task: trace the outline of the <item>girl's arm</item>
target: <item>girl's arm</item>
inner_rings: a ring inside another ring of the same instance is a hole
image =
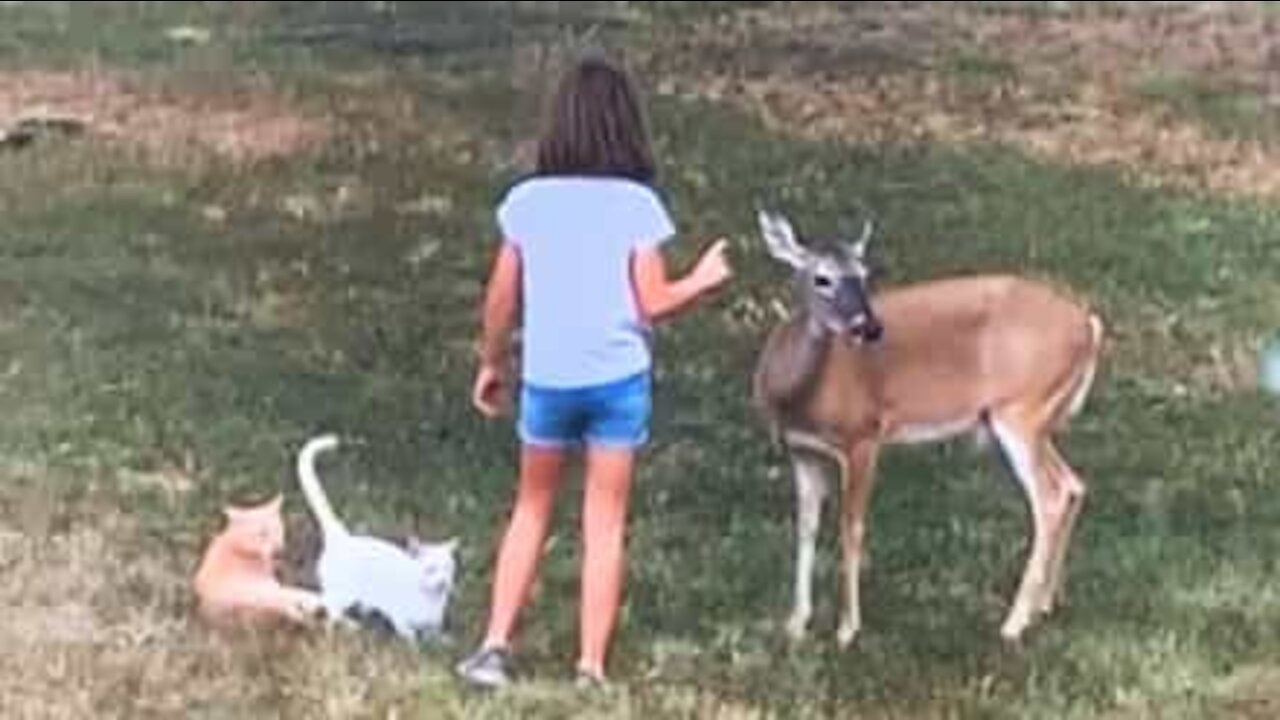
[[[482,363],[498,364],[506,360],[512,330],[514,326],[519,302],[520,284],[520,258],[516,248],[503,243],[493,264],[487,285],[482,314],[482,329],[478,352]]]
[[[520,297],[520,257],[515,248],[505,243],[500,249],[493,265],[487,285],[482,312],[482,328],[477,350],[480,365],[473,390],[473,404],[485,415],[496,416],[499,412],[496,394],[503,387],[511,333],[515,323]]]
[[[637,303],[642,314],[651,322],[665,318],[680,311],[700,296],[722,284],[730,277],[731,271],[724,257],[727,242],[722,239],[714,243],[699,259],[693,270],[684,277],[674,280],[668,279],[664,257],[657,248],[646,248],[637,251],[634,257],[632,271]]]

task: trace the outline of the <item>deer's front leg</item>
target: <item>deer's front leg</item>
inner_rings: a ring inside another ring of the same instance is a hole
[[[865,515],[873,483],[877,444],[872,441],[865,441],[852,448],[845,462],[841,464],[842,509],[840,526],[843,561],[843,573],[844,605],[837,634],[837,641],[841,647],[846,647],[852,643],[861,627],[859,587],[863,547]]]
[[[827,479],[819,462],[815,458],[792,454],[792,460],[796,491],[796,561],[793,609],[787,624],[788,635],[795,640],[803,639],[812,613],[812,584],[814,569],[816,542],[820,527],[822,505],[825,496]]]

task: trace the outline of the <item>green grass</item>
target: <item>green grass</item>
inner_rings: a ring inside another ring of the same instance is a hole
[[[1153,78],[1142,84],[1139,95],[1183,115],[1201,120],[1218,137],[1252,140],[1274,146],[1280,135],[1280,120],[1273,99],[1260,95],[1258,89],[1229,83],[1214,82],[1192,77],[1171,76]]]
[[[181,582],[223,502],[284,490],[299,543],[314,535],[289,468],[304,437],[325,429],[363,438],[323,471],[339,512],[358,526],[464,538],[463,583],[452,614],[458,645],[417,656],[372,640],[288,638],[220,647],[192,628],[157,635],[161,652],[193,656],[168,668],[164,693],[194,698],[213,715],[352,716],[328,701],[340,691],[363,697],[370,716],[395,708],[418,717],[793,716],[1088,718],[1118,711],[1160,717],[1204,717],[1223,709],[1219,696],[1240,668],[1271,666],[1280,644],[1279,501],[1273,490],[1276,406],[1238,378],[1210,373],[1214,351],[1249,353],[1276,317],[1280,216],[1273,205],[1134,189],[1109,172],[1050,166],[999,148],[860,148],[790,139],[722,106],[664,99],[651,106],[664,183],[686,236],[675,256],[687,263],[703,238],[730,234],[739,278],[727,296],[659,332],[657,417],[633,498],[628,597],[613,659],[617,695],[583,701],[565,683],[576,638],[576,481],[568,485],[539,587],[521,635],[520,662],[536,681],[506,696],[472,697],[447,678],[448,663],[480,632],[493,545],[510,497],[516,450],[508,423],[483,423],[467,405],[476,305],[492,245],[491,200],[513,172],[508,147],[527,132],[512,110],[529,99],[508,87],[510,41],[524,31],[551,39],[597,26],[610,43],[642,43],[648,17],[619,3],[566,4],[565,17],[511,3],[433,10],[396,3],[395,29],[366,3],[279,4],[241,22],[226,4],[125,3],[92,7],[56,2],[5,7],[0,62],[11,67],[77,67],[87,61],[137,69],[159,87],[218,89],[253,71],[310,110],[324,109],[336,135],[318,150],[246,168],[213,158],[175,166],[93,140],[46,143],[0,157],[0,391],[0,453],[10,468],[6,496],[21,498],[33,482],[48,482],[62,505],[44,541],[119,513],[133,530],[103,530],[106,552],[160,558],[168,585],[135,578],[93,596],[104,618],[137,601],[160,623],[186,623]],[[787,296],[787,279],[755,239],[752,210],[758,198],[774,198],[803,229],[827,233],[865,204],[881,219],[875,249],[891,283],[977,269],[1021,270],[1068,283],[1100,305],[1116,338],[1090,407],[1062,444],[1092,489],[1071,556],[1067,609],[1032,632],[1021,650],[1002,648],[996,634],[1023,560],[1027,518],[1015,485],[995,460],[952,446],[889,450],[871,508],[863,635],[847,653],[834,649],[836,578],[833,515],[828,513],[820,556],[815,640],[791,649],[779,631],[790,601],[792,504],[781,458],[747,408],[749,368],[767,328],[752,308]],[[103,679],[157,689],[145,642],[131,655],[92,654]],[[196,488],[173,501],[129,478],[184,466]],[[209,46],[181,50],[159,35],[179,21],[216,28]],[[323,43],[297,43],[299,28],[346,23],[348,29]],[[299,219],[285,209],[289,197],[307,197],[320,214]],[[0,506],[0,524],[21,527],[17,500]],[[120,692],[103,690],[100,706],[131,712]],[[404,205],[426,196],[435,210],[407,213]],[[408,107],[391,113],[377,98],[407,98]],[[354,77],[366,103],[343,101]],[[461,126],[461,141],[438,141]]]

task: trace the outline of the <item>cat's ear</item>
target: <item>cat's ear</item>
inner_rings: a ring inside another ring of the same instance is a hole
[[[460,543],[460,539],[456,536],[450,538],[443,543],[443,549],[450,554],[456,553]]]
[[[283,500],[283,493],[278,493],[265,503],[264,507],[270,512],[274,514],[278,513],[281,511]]]

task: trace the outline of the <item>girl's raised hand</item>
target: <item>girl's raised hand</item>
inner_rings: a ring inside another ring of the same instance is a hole
[[[727,281],[732,275],[732,270],[725,256],[727,251],[728,241],[722,238],[714,242],[700,257],[693,271],[693,275],[701,291],[708,291],[717,287]]]

